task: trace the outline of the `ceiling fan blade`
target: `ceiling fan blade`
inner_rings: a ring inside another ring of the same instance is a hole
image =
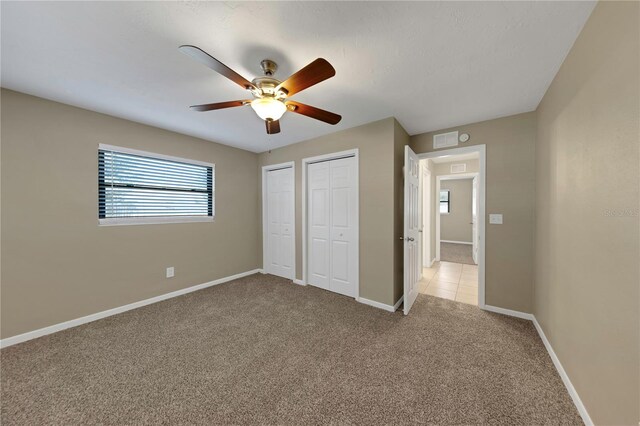
[[[287,101],[285,103],[290,111],[300,114],[325,122],[329,124],[334,125],[340,122],[342,117],[340,115],[327,111],[311,106],[297,102],[293,101]]]
[[[247,104],[251,102],[250,100],[239,100],[237,101],[231,101],[207,104],[190,106],[190,109],[197,111],[201,111],[201,112],[214,110],[242,106]]]
[[[267,134],[273,134],[280,133],[280,127],[279,120],[265,120]]]
[[[204,51],[197,47],[190,45],[183,45],[178,48],[181,52],[191,57],[231,80],[245,89],[256,89],[256,87],[249,81]]]
[[[283,89],[287,90],[287,96],[290,96],[325,80],[332,77],[337,73],[329,62],[322,58],[319,58],[314,61],[291,76],[277,87],[276,90]]]

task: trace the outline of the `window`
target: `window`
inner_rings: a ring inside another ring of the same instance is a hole
[[[450,213],[450,191],[448,190],[441,190],[440,193],[440,212],[441,214],[445,213],[446,214]]]
[[[99,223],[103,225],[213,221],[214,215],[214,198],[215,166],[211,164],[143,152],[100,144],[98,151],[98,203]]]

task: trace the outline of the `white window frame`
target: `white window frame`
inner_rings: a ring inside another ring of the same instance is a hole
[[[214,222],[215,216],[215,164],[191,159],[154,153],[145,151],[105,144],[98,144],[98,150],[106,150],[148,157],[156,159],[173,161],[202,166],[211,167],[214,179],[213,184],[213,216],[187,216],[173,217],[169,216],[163,217],[139,217],[117,218],[98,218],[98,226],[105,226],[139,225],[160,224],[183,223],[210,222]]]

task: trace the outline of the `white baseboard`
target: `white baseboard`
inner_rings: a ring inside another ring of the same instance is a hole
[[[559,359],[555,353],[542,328],[533,314],[526,313],[488,305],[483,305],[482,309],[493,312],[524,319],[532,321],[551,359],[577,409],[582,419],[586,426],[593,426],[594,424],[589,415],[576,390],[572,384],[566,372],[561,364]]]
[[[141,307],[179,296],[244,277],[260,272],[260,268],[249,271],[222,278],[165,294],[100,312],[35,330],[0,340],[0,348],[7,347],[43,336],[94,321]]]
[[[360,297],[356,298],[358,302],[390,312],[394,312],[396,311],[398,306],[402,303],[404,296],[402,296],[395,305],[389,305],[368,299]]]
[[[440,240],[441,243],[451,243],[458,244],[473,245],[473,243],[471,242],[456,241],[450,240]]]
[[[528,320],[533,321],[534,317],[533,314],[502,308],[485,304],[484,306],[480,306],[480,308],[488,311],[501,314],[519,318]]]
[[[295,278],[291,281],[293,281],[293,283],[304,286],[306,286],[306,284],[303,280],[295,279]]]
[[[568,376],[556,354],[534,315],[533,318],[533,323],[551,358],[553,363],[557,370],[564,384],[576,407],[582,419],[586,426],[593,426],[593,422],[590,417],[576,390],[572,384]]]
[[[403,302],[404,300],[404,296],[405,295],[401,296],[399,300],[395,303],[393,307],[394,311],[394,313]]]

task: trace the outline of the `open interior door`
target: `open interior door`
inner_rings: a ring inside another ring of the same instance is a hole
[[[418,258],[419,262],[418,271],[418,281],[422,280],[423,276],[424,260],[423,262],[424,240],[424,219],[422,216],[424,210],[423,206],[424,204],[423,197],[424,179],[423,166],[420,161],[419,164],[418,171],[419,175],[419,179],[418,202],[421,208],[420,211],[421,213],[418,219],[419,221],[419,238],[416,240],[418,244]]]
[[[472,247],[472,257],[475,264],[478,264],[478,235],[478,200],[477,202],[478,194],[478,177],[474,176],[472,183]]]
[[[404,233],[403,237],[404,253],[404,314],[407,315],[418,295],[420,275],[420,258],[419,245],[421,240],[419,233],[421,226],[422,217],[421,212],[422,207],[420,201],[419,191],[420,169],[418,156],[407,146],[405,146],[404,177]]]

